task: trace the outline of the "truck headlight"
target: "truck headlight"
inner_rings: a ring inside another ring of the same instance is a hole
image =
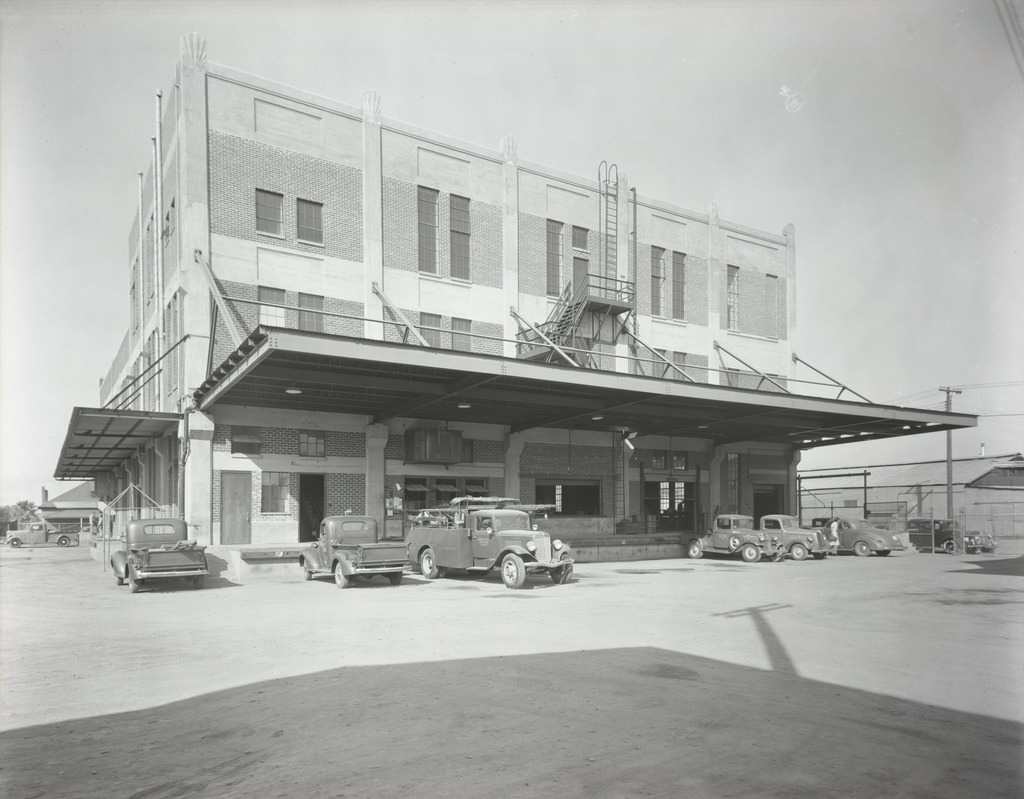
[[[531,553],[536,551],[536,543],[533,541],[529,541],[526,545],[526,549],[531,552]]]
[[[766,539],[765,535],[762,533],[758,535],[758,541],[763,543]]]
[[[553,549],[557,551],[562,549],[563,545],[560,539],[554,539],[552,543]]]

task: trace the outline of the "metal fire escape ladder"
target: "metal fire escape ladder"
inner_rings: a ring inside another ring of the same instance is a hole
[[[513,306],[510,310],[510,312],[520,326],[520,333],[524,328],[534,333],[535,339],[526,341],[527,344],[540,346],[536,340],[538,339],[554,353],[560,356],[565,362],[574,367],[581,366],[557,344],[546,335],[536,326],[524,319]]]
[[[618,172],[617,165],[602,161],[598,169],[599,200],[603,213],[599,214],[599,223],[601,227],[599,234],[603,271],[604,277],[618,278],[617,265],[618,189]]]
[[[410,334],[420,346],[429,347],[429,344],[400,309],[393,303],[388,298],[377,283],[373,281],[372,286],[373,292],[382,302],[387,310],[391,313],[394,318],[399,320],[404,329],[402,340],[403,344],[407,344]]]

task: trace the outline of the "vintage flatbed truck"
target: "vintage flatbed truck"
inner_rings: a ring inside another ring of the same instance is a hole
[[[110,562],[117,585],[123,585],[127,580],[131,593],[136,593],[149,582],[177,579],[189,579],[193,588],[199,588],[209,571],[204,547],[188,537],[187,523],[183,520],[175,517],[128,521],[122,547],[111,555]]]
[[[498,566],[505,587],[512,589],[523,587],[528,573],[546,572],[555,584],[565,584],[572,576],[574,559],[570,547],[565,543],[539,530],[526,506],[515,504],[515,500],[504,500],[492,506],[456,500],[450,507],[424,511],[414,518],[406,536],[407,557],[410,564],[419,567],[421,573],[428,581],[442,576],[451,568],[472,573],[483,574]]]
[[[321,523],[317,541],[302,550],[299,560],[306,580],[311,580],[316,576],[331,575],[339,588],[348,587],[353,579],[359,577],[368,578],[378,575],[386,577],[392,585],[400,585],[406,565],[406,548],[402,541],[380,541],[376,519],[371,517],[348,515],[326,517]]]

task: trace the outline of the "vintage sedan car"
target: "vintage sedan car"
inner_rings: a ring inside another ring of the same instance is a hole
[[[975,554],[979,552],[986,553],[991,553],[995,551],[997,547],[997,541],[991,534],[979,531],[971,531],[964,534],[964,549],[967,554]]]
[[[837,517],[827,518],[812,519],[812,526],[821,528],[827,536],[833,521],[838,521],[838,534],[837,551],[841,553],[852,553],[863,558],[873,553],[879,556],[887,556],[893,551],[901,551],[905,549],[903,542],[889,531],[875,527],[864,519],[842,518]]]
[[[189,539],[186,521],[176,518],[158,518],[156,519],[133,520],[128,523],[122,547],[111,555],[110,562],[117,585],[122,585],[127,581],[132,593],[136,593],[148,582],[176,579],[188,579],[194,588],[200,587],[209,570],[204,547],[198,545],[194,539]]]
[[[754,521],[752,517],[738,514],[722,514],[715,518],[711,530],[700,537],[692,538],[687,542],[687,556],[692,559],[699,559],[707,552],[720,554],[737,555],[746,563],[758,562],[763,556],[776,557],[780,554],[778,538],[770,536],[754,529]]]

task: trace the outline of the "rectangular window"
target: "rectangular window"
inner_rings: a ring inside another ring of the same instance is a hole
[[[300,330],[316,332],[323,332],[324,328],[323,316],[322,312],[324,308],[324,296],[299,293],[298,297],[299,313],[298,321]]]
[[[438,232],[438,201],[439,191],[421,186],[418,189],[418,267],[420,272],[432,274],[437,274]]]
[[[589,230],[582,227],[572,226],[572,245],[574,250],[589,252],[588,240]]]
[[[262,472],[261,513],[287,513],[287,501],[289,497],[289,473],[283,472]]]
[[[686,364],[687,354],[680,352],[673,352],[672,361],[676,367],[684,371],[686,370]],[[672,379],[683,381],[687,379],[677,371],[672,370],[670,375]]]
[[[284,306],[286,299],[284,290],[262,286],[258,286],[258,299],[261,304],[259,308],[259,323],[266,326],[279,327],[284,327],[286,323],[285,308],[276,306]]]
[[[441,348],[441,315],[422,313],[420,315],[420,333],[427,342],[428,346],[436,348]]]
[[[547,219],[547,281],[546,292],[548,296],[556,297],[560,295],[562,286],[563,232],[563,223]]]
[[[739,330],[739,268],[731,265],[727,267],[728,272],[727,279],[727,324],[726,326],[728,330]]]
[[[161,235],[163,242],[163,246],[166,248],[170,242],[176,227],[176,220],[175,199],[172,199],[165,215],[164,224]]]
[[[766,300],[768,320],[768,336],[778,338],[779,334],[779,305],[778,282],[777,276],[770,274],[766,276]]]
[[[687,469],[686,460],[686,453],[672,452],[671,459],[672,465],[672,469],[676,471],[684,471]],[[682,489],[678,492],[682,495]]]
[[[673,251],[672,256],[673,269],[672,280],[672,319],[683,320],[685,316],[685,254]]]
[[[234,454],[255,455],[259,455],[261,451],[261,432],[259,428],[246,426],[232,425],[231,430],[231,452]]]
[[[665,277],[665,248],[651,246],[651,312],[653,316],[658,316],[662,315],[662,289]]]
[[[323,244],[323,233],[322,204],[302,199],[297,199],[297,235],[299,240],[317,244]]]
[[[452,317],[452,349],[456,351],[468,352],[472,352],[472,340],[471,336],[472,328],[472,320]]]
[[[326,433],[322,431],[299,431],[299,455],[303,457],[317,457],[321,458],[325,457],[325,449]]]
[[[257,232],[283,237],[283,195],[276,193],[256,189],[256,226]]]
[[[470,202],[467,198],[451,195],[450,200],[450,230],[451,278],[470,281]]]

